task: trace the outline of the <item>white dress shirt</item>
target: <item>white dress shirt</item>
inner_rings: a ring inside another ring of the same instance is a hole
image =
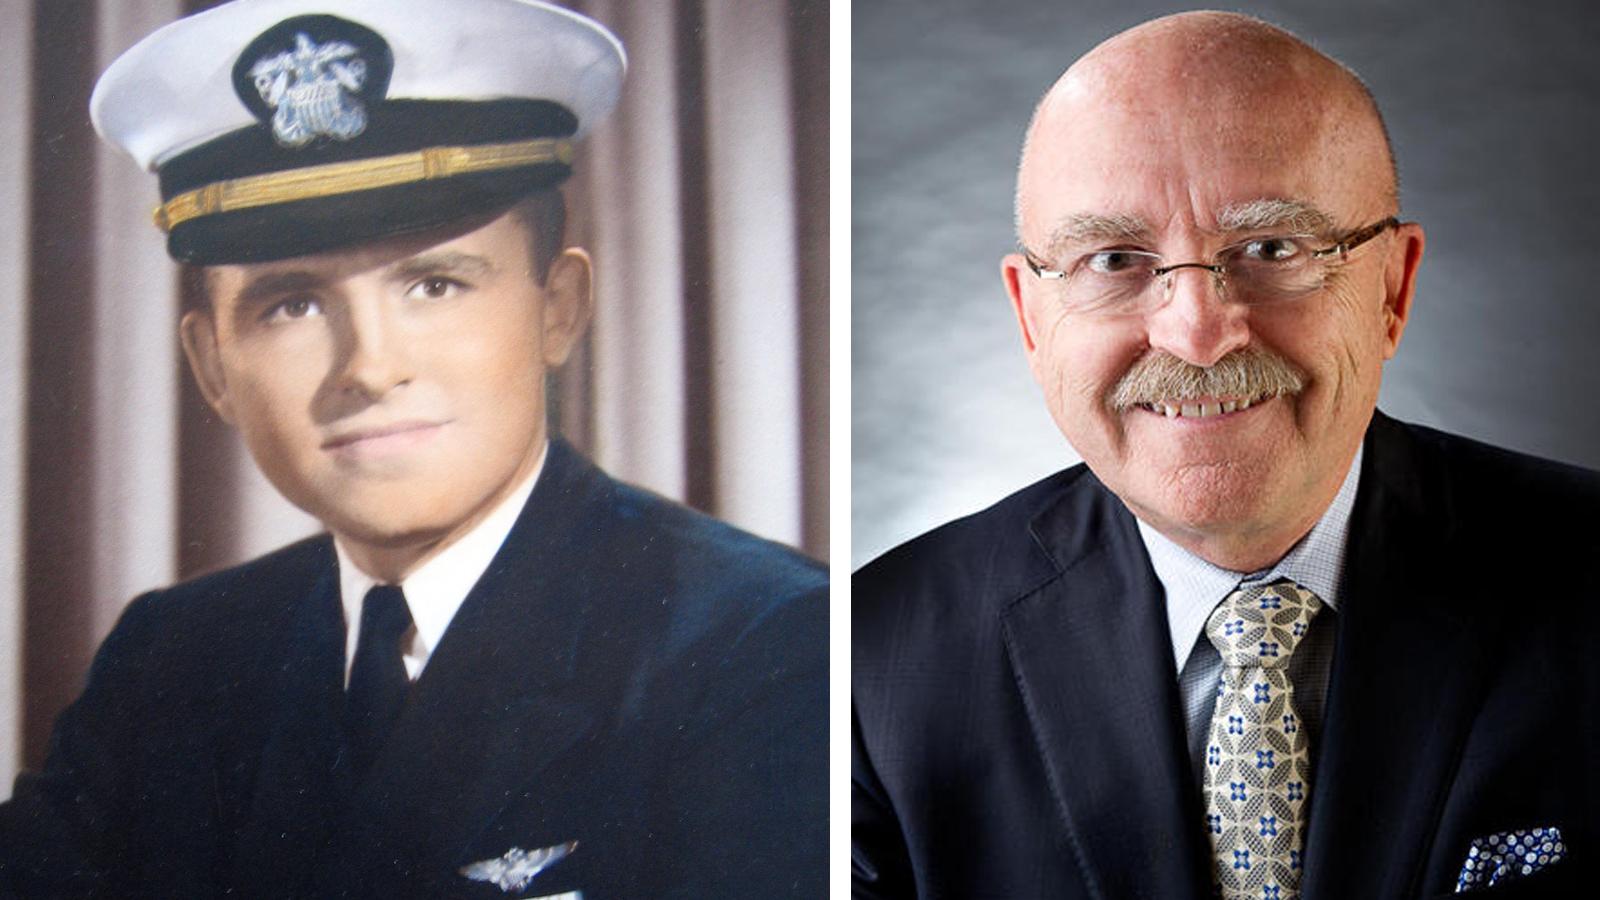
[[[476,584],[508,536],[541,474],[549,447],[546,443],[531,474],[474,528],[422,565],[400,583],[415,626],[403,643],[403,660],[409,680],[417,679],[469,591]],[[382,583],[357,567],[340,540],[336,539],[341,598],[346,626],[345,680],[347,687],[359,635],[361,607],[368,589]]]
[[[1325,604],[1290,659],[1287,673],[1295,688],[1295,704],[1305,727],[1314,765],[1326,697],[1351,513],[1357,492],[1363,450],[1359,448],[1334,499],[1310,531],[1273,566],[1250,574],[1223,569],[1187,551],[1142,521],[1137,524],[1164,594],[1192,765],[1198,783],[1203,780],[1204,752],[1222,669],[1221,657],[1204,633],[1205,624],[1215,607],[1237,587],[1288,578],[1317,595]]]

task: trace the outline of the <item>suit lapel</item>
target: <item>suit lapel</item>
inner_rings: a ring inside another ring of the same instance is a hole
[[[1411,455],[1410,437],[1378,413],[1368,434],[1360,492],[1352,515],[1350,544],[1321,749],[1314,774],[1307,842],[1306,900],[1414,894],[1440,816],[1445,790],[1455,773],[1462,736],[1471,719],[1486,669],[1482,642],[1451,609],[1451,598],[1463,587],[1451,575],[1463,562],[1451,559],[1452,500]]]
[[[528,504],[489,569],[469,593],[432,656],[384,750],[360,785],[346,817],[352,850],[393,870],[389,874],[414,887],[417,874],[458,869],[469,846],[519,787],[535,779],[547,764],[598,732],[606,709],[615,708],[613,678],[585,669],[585,648],[600,637],[590,632],[605,625],[595,607],[610,597],[607,576],[594,563],[607,557],[606,481],[562,443],[552,443],[545,469]]]
[[[1033,536],[1060,574],[1002,610],[1002,632],[1027,714],[1079,863],[1098,898],[1199,898],[1209,881],[1201,830],[1201,810],[1189,766],[1163,596],[1130,514],[1092,478],[1085,476],[1065,499],[1033,521]]]
[[[254,709],[243,710],[237,728],[250,729],[255,715],[263,712],[266,732],[242,824],[233,839],[233,884],[270,894],[297,894],[320,858],[326,858],[330,824],[341,798],[339,780],[335,773],[342,748],[339,714],[342,702],[344,630],[331,544],[308,577],[274,588],[289,597],[280,626],[263,642],[264,652],[254,668],[265,692],[253,700]],[[230,773],[218,773],[218,783],[225,781]]]

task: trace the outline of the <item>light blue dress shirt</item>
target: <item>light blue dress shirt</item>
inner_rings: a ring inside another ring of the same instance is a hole
[[[1204,633],[1204,625],[1217,605],[1237,587],[1288,578],[1315,593],[1325,603],[1288,663],[1288,674],[1294,687],[1295,704],[1307,732],[1314,775],[1332,657],[1350,518],[1357,491],[1362,454],[1359,447],[1345,479],[1330,505],[1310,531],[1274,566],[1257,572],[1241,573],[1220,568],[1185,550],[1140,520],[1138,527],[1164,592],[1192,768],[1198,785],[1203,784],[1204,751],[1222,668],[1221,657]]]

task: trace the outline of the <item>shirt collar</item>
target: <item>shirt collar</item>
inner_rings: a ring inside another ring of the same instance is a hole
[[[1272,567],[1253,573],[1241,573],[1221,568],[1187,551],[1141,520],[1136,521],[1156,574],[1164,590],[1176,670],[1181,673],[1215,605],[1238,586],[1288,578],[1317,595],[1329,608],[1338,608],[1344,558],[1349,532],[1350,518],[1356,496],[1363,452],[1360,446],[1335,497],[1308,534],[1299,541]]]
[[[409,676],[416,678],[470,590],[484,573],[509,534],[541,474],[548,452],[547,441],[531,474],[494,508],[478,525],[423,564],[400,583],[415,625],[415,635],[405,654]],[[368,590],[380,582],[357,567],[339,540],[335,538],[342,603],[346,625],[345,672],[348,680],[358,637],[361,606]]]

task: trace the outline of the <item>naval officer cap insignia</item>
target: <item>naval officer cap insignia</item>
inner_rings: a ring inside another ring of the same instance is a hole
[[[570,174],[574,143],[615,105],[625,67],[624,49],[608,30],[583,16],[534,0],[239,0],[162,27],[123,54],[103,73],[91,99],[91,117],[99,133],[158,176],[162,202],[154,215],[174,259],[200,264],[260,262],[320,252],[397,234],[420,231],[508,208],[522,197],[557,185]]]

